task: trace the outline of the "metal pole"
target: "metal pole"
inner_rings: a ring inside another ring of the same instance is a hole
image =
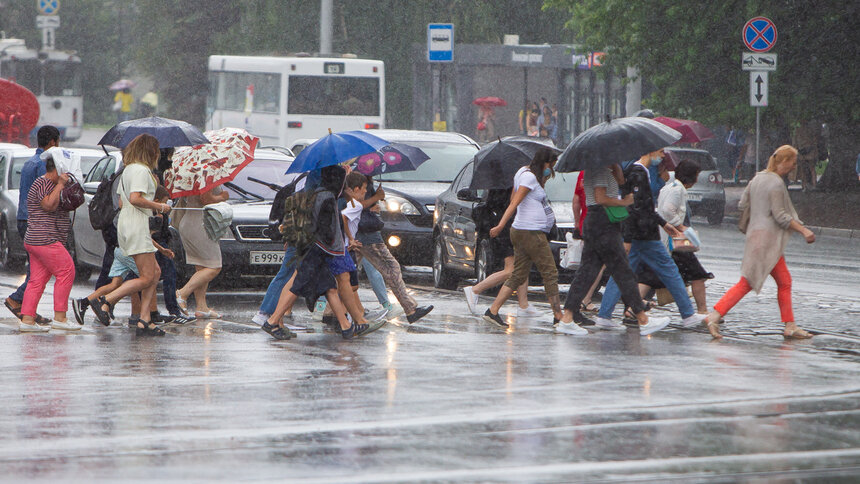
[[[760,135],[760,107],[756,107],[756,174],[760,171],[759,159]]]
[[[528,132],[527,126],[529,113],[529,109],[527,105],[528,101],[528,96],[527,92],[528,86],[528,68],[524,66],[523,71],[523,85],[524,83],[523,92],[523,130],[522,134],[527,136]]]
[[[440,91],[440,73],[439,66],[433,63],[432,67],[432,100],[433,122],[437,122],[440,121],[440,109],[439,105]]]
[[[333,0],[321,0],[320,5],[320,54],[332,54],[332,20]]]

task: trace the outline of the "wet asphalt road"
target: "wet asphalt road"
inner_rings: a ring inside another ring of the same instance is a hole
[[[248,321],[262,297],[262,288],[219,290],[211,303],[226,314],[223,320],[168,327],[166,338],[139,338],[123,327],[102,327],[89,323],[77,334],[20,335],[7,315],[0,319],[1,383],[0,480],[244,480],[321,482],[464,481],[482,482],[657,481],[673,480],[855,482],[860,473],[860,296],[860,242],[826,237],[811,247],[796,238],[786,251],[795,286],[795,313],[801,326],[824,331],[811,341],[783,342],[772,281],[759,296],[750,295],[727,318],[724,341],[714,342],[701,330],[670,329],[642,339],[632,328],[625,333],[595,332],[586,337],[553,335],[546,319],[518,320],[511,314],[512,329],[505,333],[468,314],[460,293],[430,290],[428,271],[409,270],[409,282],[418,301],[437,305],[432,315],[411,327],[401,316],[378,332],[350,343],[327,331],[297,304],[296,318],[316,331],[286,342],[275,342]],[[718,277],[707,286],[711,305],[739,276],[741,238],[731,226],[718,229],[699,227],[706,244],[700,259]],[[19,276],[0,272],[0,286],[14,286]],[[92,281],[76,285],[73,296],[88,294]],[[51,312],[50,297],[45,295],[40,307],[43,314]],[[361,298],[373,307],[372,292],[362,289]],[[679,320],[673,306],[657,309]],[[130,308],[122,304],[116,309],[122,320]],[[502,312],[516,312],[510,304]]]

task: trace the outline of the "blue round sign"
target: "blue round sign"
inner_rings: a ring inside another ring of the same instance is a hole
[[[770,19],[763,17],[756,17],[751,19],[745,24],[742,32],[742,36],[744,43],[749,50],[755,52],[766,52],[773,48],[777,39],[777,30],[774,23]]]
[[[37,8],[42,15],[56,15],[60,7],[60,0],[37,0]]]

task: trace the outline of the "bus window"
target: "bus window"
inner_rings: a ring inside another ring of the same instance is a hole
[[[380,116],[379,88],[379,79],[371,77],[345,77],[299,76],[293,75],[288,78],[288,114],[325,115],[371,116]]]
[[[266,73],[260,73],[218,72],[210,77],[210,92],[213,96],[215,101],[215,109],[241,111],[245,110],[246,91],[248,86],[254,85],[253,104],[253,112],[270,113],[278,113],[280,109],[280,74]]]
[[[45,90],[44,94],[48,96],[78,96],[82,95],[79,64],[75,62],[57,61],[48,61],[45,65]]]

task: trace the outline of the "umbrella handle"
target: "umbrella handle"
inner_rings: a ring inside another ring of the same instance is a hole
[[[202,211],[206,210],[204,208],[186,207],[175,207],[171,209],[171,211],[175,211],[179,210],[179,211],[183,210],[192,211]]]

